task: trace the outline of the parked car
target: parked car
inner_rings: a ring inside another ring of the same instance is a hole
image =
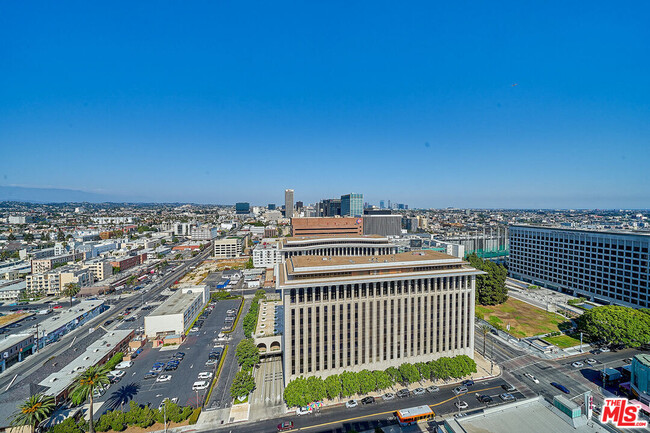
[[[166,375],[160,375],[156,380],[156,382],[167,382],[171,380],[172,376],[168,374],[164,374]]]
[[[355,408],[358,406],[358,402],[355,400],[348,400],[345,404],[346,408],[350,409],[351,408]]]
[[[580,368],[584,366],[584,363],[583,363],[579,361],[576,361],[571,364],[574,368]]]
[[[426,390],[423,388],[420,387],[415,389],[414,388],[413,393],[415,395],[422,395],[426,393]]]
[[[312,409],[308,407],[304,406],[305,407],[298,407],[296,410],[296,415],[300,416],[310,414],[312,413]]]
[[[286,421],[279,424],[278,423],[277,430],[280,431],[285,431],[290,430],[294,428],[294,423],[291,421]]]
[[[453,404],[459,409],[465,409],[469,407],[468,403],[464,401],[457,401]]]
[[[462,385],[469,386],[473,386],[475,384],[474,380],[469,379],[467,380],[462,381]]]
[[[124,369],[132,367],[135,364],[131,361],[122,361],[115,366],[115,369]]]
[[[396,394],[398,398],[405,398],[410,396],[410,391],[407,389],[400,389]]]
[[[375,397],[369,396],[368,396],[361,399],[361,403],[364,405],[371,404],[375,403]]]
[[[501,399],[502,400],[506,402],[509,401],[514,401],[515,399],[515,398],[512,394],[508,393],[503,393],[499,395]]]
[[[213,373],[212,372],[202,372],[198,374],[198,379],[211,379],[213,375]]]
[[[209,385],[210,384],[206,381],[197,381],[193,383],[192,388],[193,391],[202,390],[207,389]]]
[[[125,371],[121,370],[113,370],[109,372],[109,374],[117,377],[121,378],[125,375]]]
[[[489,403],[493,401],[492,397],[488,395],[481,395],[477,397],[480,402],[485,403]]]
[[[589,365],[595,365],[597,362],[598,361],[592,358],[589,358],[585,360],[585,364],[586,363]]]
[[[468,388],[464,386],[460,386],[453,388],[452,392],[456,395],[466,394],[468,392]]]
[[[385,393],[382,397],[382,399],[386,401],[391,400],[393,400],[395,397],[396,396],[392,393]]]
[[[430,386],[425,389],[430,393],[432,393],[439,392],[440,388],[437,386]]]
[[[149,379],[156,378],[158,375],[158,373],[153,371],[149,371],[149,372],[145,374],[144,379]]]
[[[174,364],[169,364],[171,365],[167,365],[164,369],[166,371],[175,371],[178,367],[178,365]]]
[[[566,394],[570,394],[570,390],[564,386],[556,382],[551,382],[550,384],[561,391]]]
[[[208,359],[208,360],[205,364],[205,366],[211,366],[216,364],[217,362],[217,360],[215,359]]]
[[[502,387],[503,389],[508,392],[512,392],[516,391],[516,389],[513,385],[506,383],[502,385]]]

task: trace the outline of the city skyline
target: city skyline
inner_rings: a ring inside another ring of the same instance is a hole
[[[650,154],[647,150],[650,58],[642,55],[650,38],[643,17],[650,7],[644,3],[620,5],[613,14],[607,2],[594,2],[589,8],[513,3],[496,7],[475,2],[471,6],[414,4],[408,9],[382,4],[317,6],[256,4],[252,9],[228,4],[196,3],[190,9],[161,4],[155,11],[144,5],[133,7],[127,19],[97,5],[56,6],[45,3],[6,5],[0,24],[4,44],[0,80],[11,84],[0,89],[0,186],[70,189],[110,197],[110,201],[232,203],[244,200],[252,203],[279,202],[287,184],[304,193],[295,197],[307,203],[345,191],[363,191],[370,203],[389,196],[418,208],[645,208],[650,200]],[[246,171],[228,157],[244,153],[250,162],[261,161],[267,169]],[[406,170],[409,176],[385,175]],[[273,168],[291,164],[291,170]]]

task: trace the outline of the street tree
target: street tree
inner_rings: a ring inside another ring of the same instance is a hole
[[[399,370],[403,378],[407,383],[411,384],[419,381],[421,377],[419,372],[417,368],[412,364],[408,363],[403,363],[405,364],[400,365]]]
[[[258,364],[260,360],[259,348],[255,344],[253,338],[244,338],[237,346],[236,351],[236,355],[239,364],[243,369],[247,370],[251,369],[254,365]]]
[[[367,394],[376,390],[377,388],[377,384],[374,375],[368,370],[363,370],[357,373],[357,377],[359,384],[359,394]]]
[[[389,374],[386,371],[378,370],[372,372],[376,384],[377,390],[382,390],[387,389],[393,386],[394,382]]]
[[[621,344],[630,347],[637,347],[650,342],[650,315],[636,309],[622,306],[601,306],[589,310],[583,313],[577,320],[578,326],[578,330],[588,335],[591,342],[603,342],[607,344]]]
[[[333,374],[335,375],[328,376],[324,381],[325,386],[327,395],[329,399],[332,399],[340,397],[342,391],[342,387],[339,375]]]
[[[40,422],[46,419],[52,412],[55,406],[55,401],[53,397],[42,394],[39,393],[31,396],[24,402],[20,404],[10,419],[10,423],[11,427],[29,426],[33,432]]]
[[[89,432],[94,433],[93,413],[94,391],[106,386],[110,383],[108,376],[108,369],[103,366],[91,366],[79,375],[74,382],[71,394],[71,398],[74,403],[78,405],[89,399]]]
[[[80,289],[79,284],[74,283],[70,282],[65,285],[64,288],[63,292],[64,296],[69,297],[70,299],[70,307],[72,307],[72,303],[73,297],[79,293]]]
[[[505,285],[507,270],[503,265],[499,265],[489,260],[484,260],[474,253],[467,256],[467,259],[472,266],[487,273],[486,275],[480,275],[476,277],[476,299],[479,304],[484,305],[496,305],[505,302],[508,298],[507,289]]]
[[[342,396],[347,397],[359,393],[359,380],[356,373],[352,372],[345,371],[340,374],[341,383],[342,387]]]
[[[236,374],[230,389],[230,393],[232,398],[244,397],[251,393],[255,387],[255,381],[253,375],[249,371],[243,370]]]

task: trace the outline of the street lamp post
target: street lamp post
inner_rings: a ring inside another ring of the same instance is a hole
[[[162,403],[164,415],[164,431],[165,433],[167,432],[166,417],[166,404],[164,400]]]

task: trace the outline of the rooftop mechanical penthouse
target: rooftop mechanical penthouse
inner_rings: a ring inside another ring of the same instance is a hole
[[[284,308],[284,330],[283,338],[285,383],[299,376],[326,376],[346,371],[377,370],[400,365],[405,362],[429,361],[444,356],[466,355],[473,357],[474,335],[473,319],[474,315],[475,277],[482,273],[458,258],[434,251],[419,251],[406,253],[364,256],[291,256],[280,267],[278,286],[282,293]]]

